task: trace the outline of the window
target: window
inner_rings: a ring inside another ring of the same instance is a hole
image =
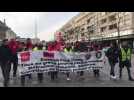
[[[117,29],[117,24],[113,24],[109,26],[109,30]]]
[[[81,33],[81,36],[84,36],[84,33]]]
[[[101,24],[103,24],[107,22],[107,19],[102,19],[101,22]]]
[[[88,18],[87,23],[90,23],[91,19],[89,19]]]
[[[109,19],[110,23],[111,21],[115,21],[116,20],[116,16],[114,15],[110,16]]]
[[[107,31],[106,30],[107,27],[106,26],[101,28],[101,32]]]
[[[86,29],[82,28],[81,31],[84,31]]]
[[[95,26],[93,25],[87,27],[88,32],[93,33],[95,32]]]

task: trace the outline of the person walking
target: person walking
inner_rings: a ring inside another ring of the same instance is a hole
[[[19,52],[22,52],[27,51],[26,46],[27,45],[23,42],[21,42],[19,46]],[[21,75],[21,86],[25,86],[25,80],[26,76],[29,76],[29,74],[25,74],[27,75]]]
[[[57,51],[56,44],[55,42],[50,42],[48,45],[48,51]],[[47,72],[49,73],[47,74],[51,76],[51,80],[53,80],[57,78],[58,76],[57,75],[57,71],[49,71],[51,72]]]
[[[82,40],[79,45],[79,51],[81,52],[85,52],[83,53],[88,52],[88,48],[86,44],[85,40]],[[84,71],[81,71],[77,73],[80,73],[80,76],[84,76]]]
[[[10,74],[11,66],[12,53],[9,47],[8,46],[8,41],[9,40],[5,39],[2,41],[2,45],[0,47],[0,65],[2,70],[2,74],[4,79],[4,83],[3,81],[5,87],[7,87],[9,83]]]
[[[64,49],[64,52],[67,53],[72,53],[72,49],[70,45],[68,44],[67,43]],[[66,72],[67,78],[67,80],[71,80],[70,77],[70,72]]]
[[[18,64],[18,58],[17,53],[19,48],[19,44],[17,43],[16,39],[11,39],[9,42],[9,47],[11,50],[12,54],[12,58],[11,62],[13,65],[13,77],[16,77],[17,70]]]
[[[26,42],[26,51],[32,51],[33,47],[33,46],[32,42],[30,38],[28,38]],[[29,74],[29,79],[32,80],[32,74]]]
[[[119,51],[119,73],[120,73],[119,77],[121,80],[122,76],[122,70],[124,67],[124,65],[127,69],[128,73],[128,77],[130,81],[134,81],[134,80],[131,75],[131,69],[130,71],[131,66],[131,62],[132,50],[128,45],[127,41],[123,41],[122,46]]]
[[[93,72],[95,77],[99,77],[100,75],[100,70],[98,69],[93,69]],[[100,50],[99,46],[96,42],[96,44],[94,44],[93,49],[96,53]]]
[[[118,62],[118,56],[119,58],[118,54],[119,56],[119,50],[117,46],[116,42],[112,43],[111,44],[111,45],[107,52],[106,51],[106,55],[108,58],[109,63],[111,68],[110,73],[110,79],[113,78],[111,79],[116,79],[115,70],[114,72],[115,66]]]
[[[43,50],[43,44],[39,43],[37,46],[37,43],[33,49],[33,51]],[[38,78],[38,82],[41,83],[42,83],[43,79],[43,73],[37,73]]]

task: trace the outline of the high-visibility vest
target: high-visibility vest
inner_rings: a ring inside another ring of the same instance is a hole
[[[127,59],[130,60],[131,58],[131,50],[130,47],[127,51],[127,54],[123,48],[121,48],[122,61],[126,61]]]
[[[32,51],[37,51],[39,49],[36,47],[32,49],[34,50]]]
[[[72,49],[68,50],[67,49],[66,47],[64,50],[65,53],[71,53],[72,51]]]
[[[43,50],[46,50],[46,47],[43,47]]]

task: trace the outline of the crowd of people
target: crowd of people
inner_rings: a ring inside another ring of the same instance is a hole
[[[119,63],[119,68],[120,78],[122,78],[122,69],[123,69],[125,65],[128,71],[129,80],[132,81],[134,80],[131,75],[130,66],[131,68],[131,60],[132,50],[129,46],[126,41],[122,43],[121,49],[116,42],[111,42],[110,44],[106,43],[105,44],[100,42],[91,42],[79,41],[72,43],[66,43],[62,41],[55,41],[47,42],[43,41],[39,43],[35,44],[34,45],[29,37],[26,42],[21,42],[14,39],[9,40],[5,39],[2,41],[2,45],[0,47],[0,65],[2,70],[2,74],[4,79],[4,83],[3,81],[5,87],[8,86],[10,79],[10,72],[12,65],[13,67],[13,77],[15,77],[17,76],[18,58],[17,53],[19,52],[31,50],[33,51],[42,50],[53,51],[70,52],[70,53],[75,52],[88,52],[102,50],[104,51],[107,57],[111,68],[110,73],[110,78],[116,79],[116,76],[114,71],[116,63],[120,62]],[[48,74],[51,78],[51,80],[56,80],[54,79],[58,78],[58,71],[52,71],[54,72],[49,72]],[[29,77],[30,81],[32,78],[32,74],[27,74],[29,75],[22,75],[21,78],[21,85],[24,86],[25,84],[25,77]],[[43,80],[43,73],[39,73],[37,74],[38,78],[38,82],[39,80],[40,84]],[[95,78],[99,76],[99,69],[95,69],[97,70],[93,70]],[[67,79],[67,80],[71,80],[69,71],[66,73]],[[84,75],[84,71],[79,71],[78,74],[79,76],[83,76]]]

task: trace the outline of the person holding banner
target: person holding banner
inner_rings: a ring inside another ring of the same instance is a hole
[[[33,49],[33,51],[43,50],[43,44],[39,43],[38,46],[36,43],[36,45]],[[39,73],[37,74],[38,78],[38,82],[41,83],[42,83],[43,79],[43,73]]]
[[[48,46],[48,51],[57,51],[58,47],[57,49],[57,45],[56,42],[50,42]],[[56,71],[52,71],[48,73],[51,77],[51,80],[55,80],[53,79],[58,78],[58,72]]]
[[[19,48],[20,46],[19,51],[20,52],[22,52],[27,51],[26,44],[23,42],[21,42]],[[31,78],[29,74],[25,74],[27,75],[21,75],[21,86],[25,86],[25,77],[28,76],[30,80]]]
[[[73,50],[72,49],[70,45],[68,44],[66,44],[64,50],[65,53],[72,53]],[[66,73],[67,77],[67,80],[71,80],[69,76],[70,76],[70,72],[68,72]]]
[[[28,38],[26,43],[22,42],[20,47],[22,48],[18,48],[21,50],[19,52],[27,51],[32,50],[33,46],[30,38]],[[22,75],[21,78],[21,85],[24,86],[25,86],[25,77],[28,76],[30,80],[32,79],[32,75],[30,74],[25,74],[27,75]]]
[[[0,65],[2,70],[2,74],[4,78],[4,86],[7,87],[9,82],[9,77],[10,79],[9,75],[10,76],[11,65],[12,53],[9,47],[8,46],[8,41],[9,40],[5,39],[0,47]]]
[[[99,74],[100,70],[99,69],[95,69],[93,70],[94,74],[95,77],[99,77],[101,75]],[[94,48],[93,48],[96,53],[100,50],[99,44],[95,43],[97,44],[94,44]]]
[[[32,51],[33,47],[33,46],[32,42],[30,38],[28,38],[26,44],[26,50],[28,51]],[[32,79],[32,75],[30,73],[29,75],[29,79]]]

